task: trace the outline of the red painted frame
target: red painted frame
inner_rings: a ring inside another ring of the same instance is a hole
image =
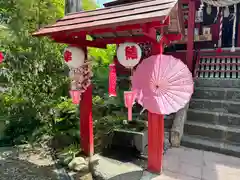
[[[85,48],[85,52],[87,47],[92,47],[105,48],[107,44],[120,44],[126,42],[136,42],[136,43],[149,41],[153,43],[153,54],[163,53],[163,43],[169,44],[173,41],[180,40],[183,36],[180,34],[164,34],[163,27],[170,25],[170,18],[168,15],[162,23],[159,21],[155,21],[148,23],[128,25],[112,28],[91,30],[84,32],[58,33],[51,34],[52,39],[58,42],[72,45]],[[148,148],[149,157],[148,164],[148,170],[155,173],[161,173],[162,169],[162,163],[164,136],[164,115],[154,114],[150,112],[148,118],[149,123],[148,138],[149,139]],[[92,109],[92,85],[87,89],[82,96],[82,99],[80,103],[80,123],[81,145],[83,150],[85,154],[90,156],[94,154],[93,132]],[[90,41],[86,39],[86,35],[103,34],[109,32],[115,33],[119,31],[130,31],[134,29],[141,29],[143,33],[143,36],[127,37],[117,37],[113,38],[97,39]],[[162,39],[158,43],[157,38],[156,29],[161,29]]]
[[[189,0],[189,11],[188,28],[188,34],[187,51],[187,64],[191,72],[193,69],[193,59],[194,51],[193,53],[194,45],[194,33],[195,19],[195,15],[196,9],[195,0]]]
[[[60,33],[55,33],[51,35],[51,38],[56,41],[60,43],[63,43],[81,47],[87,47],[106,48],[107,43],[108,44],[120,44],[126,42],[132,42],[139,43],[149,41],[155,43],[157,43],[156,39],[156,29],[158,29],[169,25],[170,23],[170,18],[168,15],[163,22],[157,21],[150,22],[141,24],[136,24],[120,26],[113,28],[98,29],[86,31],[77,32],[65,33],[66,34]],[[122,37],[118,37],[101,39],[97,39],[92,41],[88,40],[83,40],[81,37],[83,36],[96,34],[113,33],[124,31],[130,31],[134,29],[138,29],[143,31],[143,36]],[[178,35],[170,34],[166,36],[164,40],[168,45],[172,40],[181,38],[181,35],[177,34]],[[154,36],[152,32],[155,32]]]
[[[200,60],[200,56],[198,51],[196,57],[197,55],[196,59],[197,58],[196,60],[194,72],[193,76],[196,80],[198,71]]]

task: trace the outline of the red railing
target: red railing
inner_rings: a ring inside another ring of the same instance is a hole
[[[198,77],[197,76],[200,60],[200,54],[198,50],[196,53],[196,58],[195,67],[193,73],[194,71],[193,75],[194,79]]]

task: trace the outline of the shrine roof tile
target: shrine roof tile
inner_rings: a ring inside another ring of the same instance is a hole
[[[32,35],[39,36],[44,36],[51,35],[56,33],[63,32],[82,31],[87,32],[98,29],[108,28],[112,28],[123,25],[129,25],[139,23],[145,23],[153,21],[158,21],[163,20],[170,14],[172,10],[176,5],[178,1],[176,0],[144,0],[144,1],[118,5],[99,9],[90,11],[84,11],[70,14],[59,20],[55,24],[42,28]]]

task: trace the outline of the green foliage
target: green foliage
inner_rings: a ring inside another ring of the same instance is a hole
[[[83,1],[82,8],[85,10],[93,10],[97,8],[98,8],[98,7],[95,2],[94,0],[83,0],[82,3]]]
[[[0,94],[0,116],[4,116],[7,126],[5,131],[6,141],[11,144],[16,144],[24,142],[32,142],[38,140],[42,135],[47,134],[51,135],[64,134],[69,135],[79,142],[79,107],[74,105],[68,97],[69,80],[67,76],[68,69],[63,62],[62,54],[64,46],[53,42],[46,38],[35,38],[30,34],[40,27],[52,23],[57,19],[63,17],[64,11],[64,0],[18,0],[16,1],[0,1],[0,22],[1,26],[0,31],[0,49],[6,53],[6,59],[0,66],[0,86],[4,85],[7,89],[5,92]],[[89,58],[92,60],[94,76],[92,81],[94,85],[93,100],[93,111],[95,139],[97,146],[101,141],[101,136],[114,129],[123,127],[122,120],[126,118],[127,113],[123,101],[123,89],[118,89],[118,97],[112,98],[108,96],[108,65],[112,62],[116,52],[116,45],[111,45],[105,50],[93,48],[88,48]],[[83,4],[83,9],[95,9],[96,5],[90,0],[85,0]]]
[[[63,46],[52,42],[46,38],[38,39],[31,36],[32,32],[41,25],[48,24],[63,16],[63,6],[59,1],[53,0],[30,0],[28,1],[22,0],[16,1],[0,2],[0,13],[2,17],[2,21],[6,24],[6,29],[0,32],[4,34],[0,40],[1,47],[6,55],[5,61],[1,66],[1,76],[5,81],[7,87],[7,91],[1,94],[1,103],[3,108],[2,113],[6,115],[7,128],[5,133],[9,140],[15,143],[20,143],[26,141],[32,140],[40,135],[50,127],[56,127],[55,119],[50,112],[53,107],[62,100],[61,97],[66,97],[67,95],[69,80],[65,74],[66,68],[62,60],[62,56]]]
[[[79,141],[79,113],[78,106],[77,106],[73,104],[71,99],[62,98],[62,101],[57,104],[56,105],[56,106],[52,108],[50,114],[52,115],[53,119],[53,132],[52,130],[53,135],[56,134],[64,134],[73,137],[78,143]]]
[[[116,53],[116,45],[109,45],[108,44],[107,49],[90,48],[88,48],[89,55],[91,59],[93,59],[95,63],[94,62],[94,66],[108,65],[111,61],[112,62]]]

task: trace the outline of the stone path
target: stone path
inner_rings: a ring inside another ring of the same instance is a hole
[[[234,157],[203,151],[186,148],[177,148],[169,149],[164,157],[164,164],[163,171],[162,175],[153,175],[145,171],[141,180],[240,180],[240,159]],[[0,148],[0,179],[3,180],[57,180],[58,178],[54,164],[51,158],[40,150],[39,152],[35,150],[35,151],[24,150],[20,148]]]
[[[27,150],[24,148],[0,148],[0,179],[3,180],[57,180],[57,174],[54,172],[55,170],[54,164],[51,158],[42,151],[40,150]]]
[[[140,180],[240,180],[240,159],[233,157],[204,151],[191,149],[181,147],[183,148],[177,148],[169,149],[164,157],[163,174],[159,176],[155,175],[145,172],[143,178]]]

